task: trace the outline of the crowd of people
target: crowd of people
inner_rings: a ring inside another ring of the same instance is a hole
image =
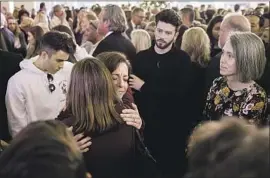
[[[174,8],[168,9],[132,7],[109,4],[103,7],[96,5],[90,8],[70,9],[66,6],[56,4],[49,13],[45,3],[40,3],[40,8],[36,14],[34,10],[30,14],[23,6],[11,13],[1,8],[0,53],[2,79],[1,83],[0,152],[0,178],[32,178],[36,177],[67,178],[188,178],[269,178],[269,120],[270,116],[269,11],[268,5],[260,4],[254,9],[241,9],[237,3],[233,9],[216,9],[211,6],[194,7],[190,4],[181,9]]]

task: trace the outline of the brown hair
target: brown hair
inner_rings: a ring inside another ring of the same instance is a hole
[[[87,58],[80,61],[74,65],[71,75],[71,79],[68,93],[67,98],[67,108],[70,109],[75,117],[74,129],[75,133],[84,132],[103,132],[113,127],[118,123],[122,123],[123,122],[119,115],[116,111],[114,107],[116,102],[121,102],[117,95],[112,82],[112,78],[110,73],[106,67],[102,62],[95,58]]]
[[[39,55],[39,53],[41,49],[41,41],[44,34],[44,33],[43,29],[39,26],[33,26],[35,27],[31,27],[28,32],[32,34],[35,40],[35,44],[32,45],[34,45],[33,48],[31,46],[27,51],[27,55],[26,57],[27,59],[33,57],[37,55]]]
[[[35,178],[33,177],[46,178],[48,177],[53,178],[85,178],[86,171],[83,165],[83,158],[72,134],[63,123],[55,120],[50,120],[46,121],[40,121],[31,123],[26,127],[15,137],[7,148],[2,154],[0,160],[0,177],[13,178]]]
[[[97,58],[102,61],[111,73],[115,71],[121,63],[127,64],[128,70],[129,75],[131,72],[131,67],[130,62],[129,62],[124,54],[119,52],[104,52],[97,55]]]

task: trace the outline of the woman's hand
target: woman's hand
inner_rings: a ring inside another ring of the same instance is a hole
[[[89,136],[85,137],[82,133],[80,134],[78,134],[74,136],[75,139],[78,146],[82,153],[84,153],[88,151],[89,151],[89,147],[92,143],[91,141],[91,137],[87,137]]]
[[[133,109],[124,109],[120,115],[122,118],[126,123],[128,125],[135,127],[136,129],[140,129],[142,125],[142,120],[140,116],[139,112],[136,105],[132,103],[132,105]]]
[[[77,145],[82,153],[89,151],[89,147],[92,143],[91,141],[91,137],[86,137],[81,133],[76,135],[75,134],[74,138],[77,144]],[[73,127],[69,127],[68,130],[72,131]]]

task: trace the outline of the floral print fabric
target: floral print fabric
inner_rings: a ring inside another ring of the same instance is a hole
[[[249,88],[241,90],[235,91],[231,90],[228,86],[225,77],[221,77],[214,80],[212,87],[211,87],[207,97],[206,105],[204,110],[204,114],[208,120],[216,120],[223,116],[236,116],[240,118],[246,119],[251,122],[255,122],[257,124],[262,124],[266,122],[267,97],[266,93],[262,87],[255,83]]]

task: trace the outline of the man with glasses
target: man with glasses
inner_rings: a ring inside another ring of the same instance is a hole
[[[127,35],[130,39],[130,36],[131,32],[135,29],[143,29],[143,21],[145,18],[145,13],[143,9],[141,8],[136,8],[132,11],[132,15],[131,19],[128,23],[128,28],[126,32]]]
[[[12,136],[13,137],[22,129],[30,123],[34,121],[55,119],[63,109],[65,105],[66,95],[69,78],[73,65],[67,61],[69,57],[69,55],[74,54],[75,49],[75,45],[72,38],[67,34],[53,31],[55,32],[48,32],[42,37],[40,54],[32,59],[25,60],[20,63],[21,71],[18,72],[9,79],[6,95],[6,104],[9,128]]]
[[[250,23],[246,17],[237,13],[233,13],[226,15],[223,20],[220,27],[218,45],[221,49],[223,48],[227,39],[232,32],[238,32],[236,31],[243,32],[249,32],[251,31],[251,27]],[[205,86],[205,91],[206,95],[209,91],[209,90],[213,83],[213,80],[219,77],[220,77],[220,61],[222,53],[223,52],[220,52],[210,60],[209,64],[206,69]]]

